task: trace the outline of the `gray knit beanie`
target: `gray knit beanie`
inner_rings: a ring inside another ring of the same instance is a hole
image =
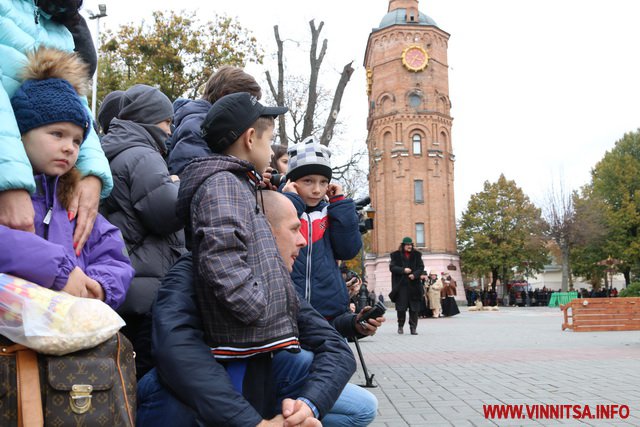
[[[315,141],[313,137],[309,137],[303,141],[288,148],[289,162],[289,167],[287,173],[287,179],[294,181],[305,176],[316,174],[324,176],[331,180],[332,176],[332,172],[330,160],[331,152],[327,147]]]

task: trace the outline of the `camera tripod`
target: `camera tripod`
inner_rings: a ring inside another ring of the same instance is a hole
[[[359,343],[358,338],[354,336],[353,338],[359,358],[364,372],[365,384],[359,384],[359,386],[366,388],[375,388],[378,386],[373,383],[374,374],[369,375],[365,362]]]

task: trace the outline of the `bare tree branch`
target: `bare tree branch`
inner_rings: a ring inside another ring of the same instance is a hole
[[[352,66],[352,61],[344,66],[339,83],[337,85],[331,109],[327,118],[323,133],[320,140],[321,144],[328,146],[333,136],[333,131],[340,109],[341,102],[345,88],[354,70]]]
[[[334,92],[330,111],[328,106],[331,93],[318,85],[320,69],[327,51],[328,40],[324,40],[318,53],[318,41],[325,22],[321,22],[317,28],[313,19],[309,22],[312,38],[309,55],[311,68],[308,80],[296,78],[295,76],[287,76],[286,91],[284,83],[283,44],[284,40],[280,38],[278,26],[274,26],[274,31],[278,52],[278,84],[274,86],[274,80],[269,72],[265,73],[270,90],[277,105],[289,107],[289,113],[286,117],[294,124],[285,128],[285,116],[279,116],[278,121],[279,125],[278,130],[281,144],[286,145],[299,142],[312,135],[319,135],[322,127],[321,143],[328,146],[333,137],[339,133],[340,122],[338,120],[338,115],[345,88],[353,72],[352,63],[347,64],[342,71],[340,79]],[[324,126],[319,125],[327,114]]]
[[[265,73],[270,90],[272,95],[274,99],[277,99],[277,93],[276,89],[273,84],[271,76],[269,71],[267,70]]]
[[[351,159],[346,163],[332,168],[332,179],[342,182],[344,194],[348,197],[354,198],[363,195],[363,189],[367,189],[367,185],[368,175],[366,171],[361,169],[361,160],[368,155],[365,148],[351,154]]]
[[[360,152],[355,153],[348,162],[341,165],[336,166],[332,168],[332,179],[342,180],[347,173],[355,166],[359,164],[360,161],[363,157],[365,153],[362,151],[358,151]]]
[[[575,209],[572,194],[567,193],[563,181],[561,181],[558,191],[553,184],[550,190],[547,194],[547,200],[545,205],[542,210],[544,218],[548,226],[547,234],[552,238],[559,247],[561,255],[562,277],[562,291],[567,292],[570,281],[570,252],[575,239]]]
[[[199,78],[193,86],[192,88],[191,95],[191,99],[195,99],[197,97],[199,89],[206,83],[211,75],[210,73],[205,73]]]
[[[310,72],[308,96],[308,102],[304,120],[304,124],[302,134],[303,139],[312,134],[315,111],[317,100],[317,85],[318,77],[321,65],[327,50],[327,39],[324,39],[320,53],[316,58],[316,56],[318,41],[324,22],[321,21],[319,26],[316,28],[314,20],[309,21],[312,37],[310,52]]]
[[[268,71],[266,73],[268,83],[273,96],[278,106],[285,106],[284,83],[283,42],[280,37],[278,25],[274,25],[274,35],[276,40],[277,48],[278,83],[277,92],[274,86]],[[278,131],[280,142],[280,144],[287,146],[288,142],[285,119],[285,115],[280,115],[278,118]]]

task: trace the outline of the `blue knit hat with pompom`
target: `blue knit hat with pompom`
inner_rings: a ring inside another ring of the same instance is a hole
[[[83,129],[83,141],[87,137],[91,121],[89,113],[75,89],[68,81],[56,77],[42,80],[26,80],[11,99],[11,103],[21,135],[38,127],[61,122],[70,122]]]

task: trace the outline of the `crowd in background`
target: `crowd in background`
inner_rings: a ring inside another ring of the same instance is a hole
[[[467,305],[471,306],[475,305],[476,301],[480,301],[484,305],[494,306],[500,304],[506,304],[512,306],[547,306],[553,293],[562,291],[559,290],[550,290],[545,287],[526,290],[517,290],[512,287],[508,294],[508,300],[504,298],[500,299],[496,291],[491,289],[487,290],[481,290],[471,287],[466,287],[465,292]],[[582,288],[576,292],[578,298],[593,298],[618,297],[618,292],[617,288],[609,288],[601,287],[590,290]]]

